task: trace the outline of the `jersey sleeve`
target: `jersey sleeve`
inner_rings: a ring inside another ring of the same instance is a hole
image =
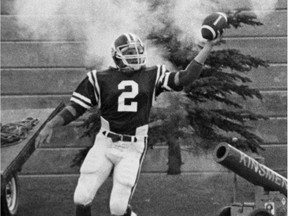
[[[96,98],[95,87],[93,84],[93,80],[91,80],[92,72],[88,72],[87,75],[87,77],[81,82],[73,93],[70,99],[70,103],[75,107],[83,108],[87,110],[96,105],[97,105],[98,102]],[[96,72],[95,75],[96,77]]]
[[[183,87],[181,86],[176,85],[175,81],[175,77],[177,72],[171,72],[166,69],[165,65],[157,65],[157,70],[156,89],[156,96],[165,91],[179,91],[183,90]]]

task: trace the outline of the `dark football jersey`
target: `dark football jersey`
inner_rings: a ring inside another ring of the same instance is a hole
[[[93,70],[87,73],[87,77],[83,80],[72,95],[71,102],[78,106],[87,109],[97,105],[100,109],[101,117],[108,121],[111,131],[121,134],[134,135],[136,128],[148,124],[150,111],[153,103],[159,94],[164,91],[178,91],[182,90],[182,87],[176,86],[174,80],[176,72],[170,72],[166,70],[164,65],[159,65],[152,67],[146,67],[130,74],[120,72],[118,69],[110,68],[106,70],[100,71]]]

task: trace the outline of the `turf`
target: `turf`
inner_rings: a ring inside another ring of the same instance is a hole
[[[138,216],[176,216],[215,216],[221,207],[231,204],[233,195],[233,179],[231,174],[223,173],[199,173],[187,174],[183,174],[174,176],[168,176],[165,174],[142,174],[132,201],[133,209],[137,212]],[[74,215],[73,193],[76,186],[78,175],[48,176],[19,176],[20,189],[20,196],[19,215],[24,216],[69,216]],[[110,177],[99,191],[93,203],[92,216],[110,216],[108,207],[109,199],[109,194],[112,183]],[[239,184],[238,196],[239,201],[253,201],[254,187],[245,181],[240,179]]]

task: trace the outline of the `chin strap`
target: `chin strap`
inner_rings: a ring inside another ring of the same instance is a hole
[[[124,67],[126,68],[121,68],[120,71],[124,73],[129,73],[127,74],[132,73],[135,71],[134,69],[129,67]]]
[[[127,74],[132,73],[136,71],[138,71],[144,68],[146,66],[142,66],[138,69],[135,69],[129,66],[127,66],[123,68],[119,68],[118,66],[119,71]]]

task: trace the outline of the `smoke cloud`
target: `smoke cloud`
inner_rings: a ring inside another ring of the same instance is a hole
[[[87,65],[94,58],[103,59],[103,65],[112,64],[112,60],[110,55],[111,45],[116,37],[125,32],[133,32],[137,34],[144,40],[151,31],[160,30],[164,27],[162,20],[173,20],[173,24],[183,32],[179,38],[184,44],[188,42],[198,43],[199,41],[203,40],[200,34],[200,29],[203,19],[209,14],[215,11],[226,11],[240,7],[253,10],[259,17],[263,17],[276,8],[277,0],[244,0],[242,1],[234,0],[130,0],[50,0],[15,0],[14,10],[17,16],[18,24],[23,30],[23,34],[29,34],[33,39],[40,40],[72,40],[83,41],[86,45],[87,49],[85,55]],[[156,47],[152,47],[149,43],[148,52],[148,64],[157,64],[168,63],[161,57],[164,51]],[[154,57],[159,54],[157,58]]]

